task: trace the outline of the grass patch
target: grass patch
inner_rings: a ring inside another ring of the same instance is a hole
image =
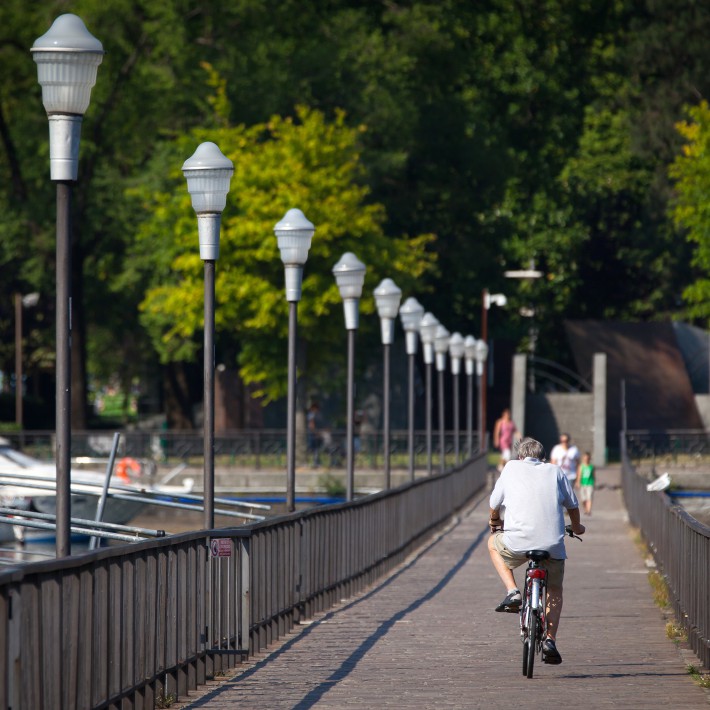
[[[177,698],[174,694],[170,694],[166,695],[162,694],[155,699],[155,708],[168,708],[172,706],[176,702]]]
[[[676,644],[678,644],[687,641],[687,635],[684,628],[679,623],[673,619],[666,622],[666,636]]]
[[[328,496],[335,498],[343,497],[346,493],[346,487],[344,481],[340,478],[332,474],[324,474],[318,477],[318,486],[324,490]]]
[[[700,669],[696,666],[692,664],[688,664],[686,667],[686,670],[690,676],[691,675],[693,679],[696,684],[703,688],[710,688],[710,674],[706,674],[702,673]]]
[[[666,582],[662,574],[658,570],[653,570],[648,573],[648,580],[651,587],[654,603],[662,609],[667,609],[670,605],[670,596]]]

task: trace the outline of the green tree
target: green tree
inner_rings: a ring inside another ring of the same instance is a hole
[[[685,230],[688,239],[694,246],[692,264],[695,268],[695,278],[683,293],[690,306],[690,315],[706,322],[710,317],[710,106],[704,101],[688,110],[689,120],[678,122],[677,129],[686,141],[669,170],[670,176],[675,182],[675,196],[671,206],[671,214],[676,224]]]
[[[238,350],[241,375],[247,383],[258,383],[267,400],[284,395],[286,376],[287,305],[283,293],[283,269],[272,228],[289,207],[299,206],[316,226],[303,283],[303,298],[299,307],[299,333],[308,353],[303,374],[323,381],[332,374],[333,354],[342,350],[343,330],[341,301],[331,270],[343,251],[354,251],[368,267],[361,312],[366,316],[375,310],[371,290],[384,275],[392,276],[406,292],[411,290],[422,276],[433,270],[432,235],[392,237],[384,233],[385,213],[382,205],[368,202],[368,188],[362,183],[363,171],[357,142],[364,129],[347,127],[343,113],[328,122],[320,111],[298,108],[295,119],[274,116],[265,124],[196,130],[170,144],[149,172],[166,175],[165,184],[157,191],[133,193],[142,199],[146,217],[137,234],[133,257],[124,278],[143,278],[148,285],[140,316],[163,362],[192,361],[201,347],[200,338],[203,325],[203,271],[197,246],[195,217],[180,166],[200,142],[212,139],[234,163],[235,171],[222,222],[221,248],[216,273],[216,329],[222,348]],[[170,156],[172,168],[165,170],[166,156]]]

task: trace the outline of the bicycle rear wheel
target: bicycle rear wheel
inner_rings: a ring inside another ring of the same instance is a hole
[[[525,642],[524,647],[526,654],[526,660],[524,662],[527,678],[532,678],[533,674],[535,655],[538,637],[538,610],[531,610],[530,619],[530,623],[528,631],[528,636]]]

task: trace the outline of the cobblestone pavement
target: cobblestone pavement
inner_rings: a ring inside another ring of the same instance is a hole
[[[634,541],[618,487],[619,469],[602,469],[592,517],[583,518],[588,530],[584,542],[569,540],[563,615],[557,642],[564,661],[560,666],[549,666],[537,661],[533,680],[522,677],[522,651],[516,615],[492,612],[504,591],[491,565],[487,550],[487,495],[480,498],[443,532],[387,579],[297,629],[277,647],[239,667],[234,678],[217,681],[178,708],[458,708],[568,707],[587,708],[708,708],[710,694],[693,683],[684,666],[698,662],[694,655],[675,646],[666,636],[664,616],[652,599],[645,561]]]

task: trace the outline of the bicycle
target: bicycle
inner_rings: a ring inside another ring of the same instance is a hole
[[[525,553],[529,561],[527,567],[520,614],[520,624],[521,638],[523,642],[523,656],[522,673],[528,678],[532,678],[536,654],[540,654],[545,637],[545,633],[547,625],[546,610],[547,571],[541,564],[549,558],[549,552],[540,550],[532,550]],[[581,540],[580,536],[574,534],[570,525],[565,527],[566,535]]]

